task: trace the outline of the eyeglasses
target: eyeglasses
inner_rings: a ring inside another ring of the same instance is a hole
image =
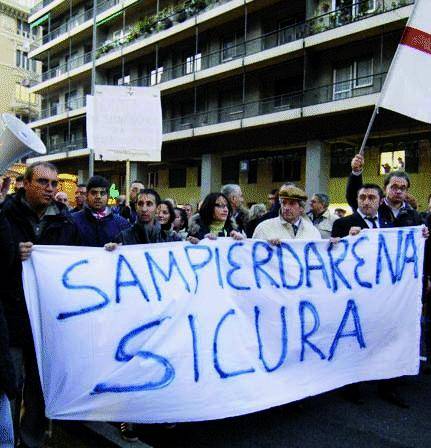
[[[228,205],[227,204],[223,204],[215,203],[215,207],[220,208],[228,208]]]
[[[43,178],[37,178],[39,179],[34,179],[35,182],[41,186],[45,188],[49,185],[52,186],[50,187],[56,189],[58,185],[58,181],[56,180],[50,181],[49,179]]]
[[[405,186],[391,185],[389,188],[393,191],[399,191],[403,192],[407,191],[407,187]]]

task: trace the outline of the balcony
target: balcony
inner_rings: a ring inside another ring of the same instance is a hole
[[[74,16],[70,18],[64,23],[39,39],[36,43],[40,46],[46,44],[59,37],[71,31],[76,28],[80,25],[89,20],[93,18],[93,8],[91,8],[78,15]],[[106,0],[101,2],[97,6],[97,14],[100,14],[112,7],[118,4],[120,0]]]
[[[281,113],[288,119],[292,112],[312,106],[326,104],[373,94],[380,92],[387,73],[381,73],[361,78],[326,85],[289,94],[270,97],[257,101],[234,105],[229,107],[215,109],[163,120],[163,130],[164,134],[240,120],[249,118]],[[274,117],[274,121],[282,120],[284,116]],[[368,84],[364,87],[354,88],[355,85]],[[319,108],[320,113],[324,112],[323,108]],[[360,83],[361,79],[367,83]],[[298,118],[302,115],[296,114]]]
[[[59,76],[79,67],[87,63],[91,62],[92,58],[92,52],[88,52],[77,57],[71,59],[65,63],[57,66],[47,71],[42,73],[41,78],[41,82],[49,80]]]
[[[30,15],[31,15],[37,12],[54,1],[55,0],[44,0],[38,3],[30,9]]]
[[[86,106],[86,96],[76,98],[72,98],[67,101],[63,103],[53,103],[47,108],[41,111],[38,117],[32,119],[31,122],[33,122],[44,119],[50,118],[82,108]]]
[[[158,13],[152,16],[147,16],[135,23],[132,27],[131,31],[124,36],[113,41],[108,40],[96,50],[96,58],[100,57],[121,48],[126,48],[131,44],[170,28],[174,25],[181,23],[200,14],[233,0],[186,0],[185,2],[174,7],[173,6],[165,8]]]
[[[64,152],[68,152],[87,148],[87,138],[81,138],[83,139],[73,140],[69,142],[65,141],[58,143],[53,143],[46,145],[48,155]]]

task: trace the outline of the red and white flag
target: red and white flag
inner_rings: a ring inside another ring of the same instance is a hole
[[[427,123],[431,123],[431,0],[416,0],[414,9],[411,15],[393,60],[380,96],[377,106],[385,108]]]

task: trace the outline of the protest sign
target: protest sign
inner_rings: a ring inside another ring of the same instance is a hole
[[[162,118],[160,92],[157,88],[145,87],[96,85],[94,96],[87,95],[87,111],[86,118],[88,146],[94,150],[96,160],[113,161],[161,161],[162,129]]]
[[[229,238],[201,241],[197,246],[182,242],[148,245],[124,246],[111,253],[103,249],[56,246],[35,246],[31,258],[24,263],[24,285],[48,417],[58,419],[146,422],[173,422],[206,420],[244,414],[297,400],[355,382],[417,374],[419,365],[421,290],[424,241],[420,227],[365,231],[357,237],[347,237],[334,246],[325,241],[285,241],[278,247],[259,240],[235,241]]]

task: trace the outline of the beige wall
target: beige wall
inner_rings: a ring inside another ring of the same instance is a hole
[[[29,113],[29,105],[34,113],[40,105],[40,96],[29,95],[26,87],[19,85],[24,79],[29,79],[33,74],[16,66],[16,49],[28,51],[28,42],[21,35],[17,34],[17,18],[23,19],[25,16],[21,5],[17,5],[16,16],[12,12],[10,15],[0,10],[0,77],[1,81],[0,96],[0,112],[8,112],[25,115]],[[11,0],[7,2],[9,6],[15,2]],[[40,72],[40,64],[38,63],[37,68]]]

